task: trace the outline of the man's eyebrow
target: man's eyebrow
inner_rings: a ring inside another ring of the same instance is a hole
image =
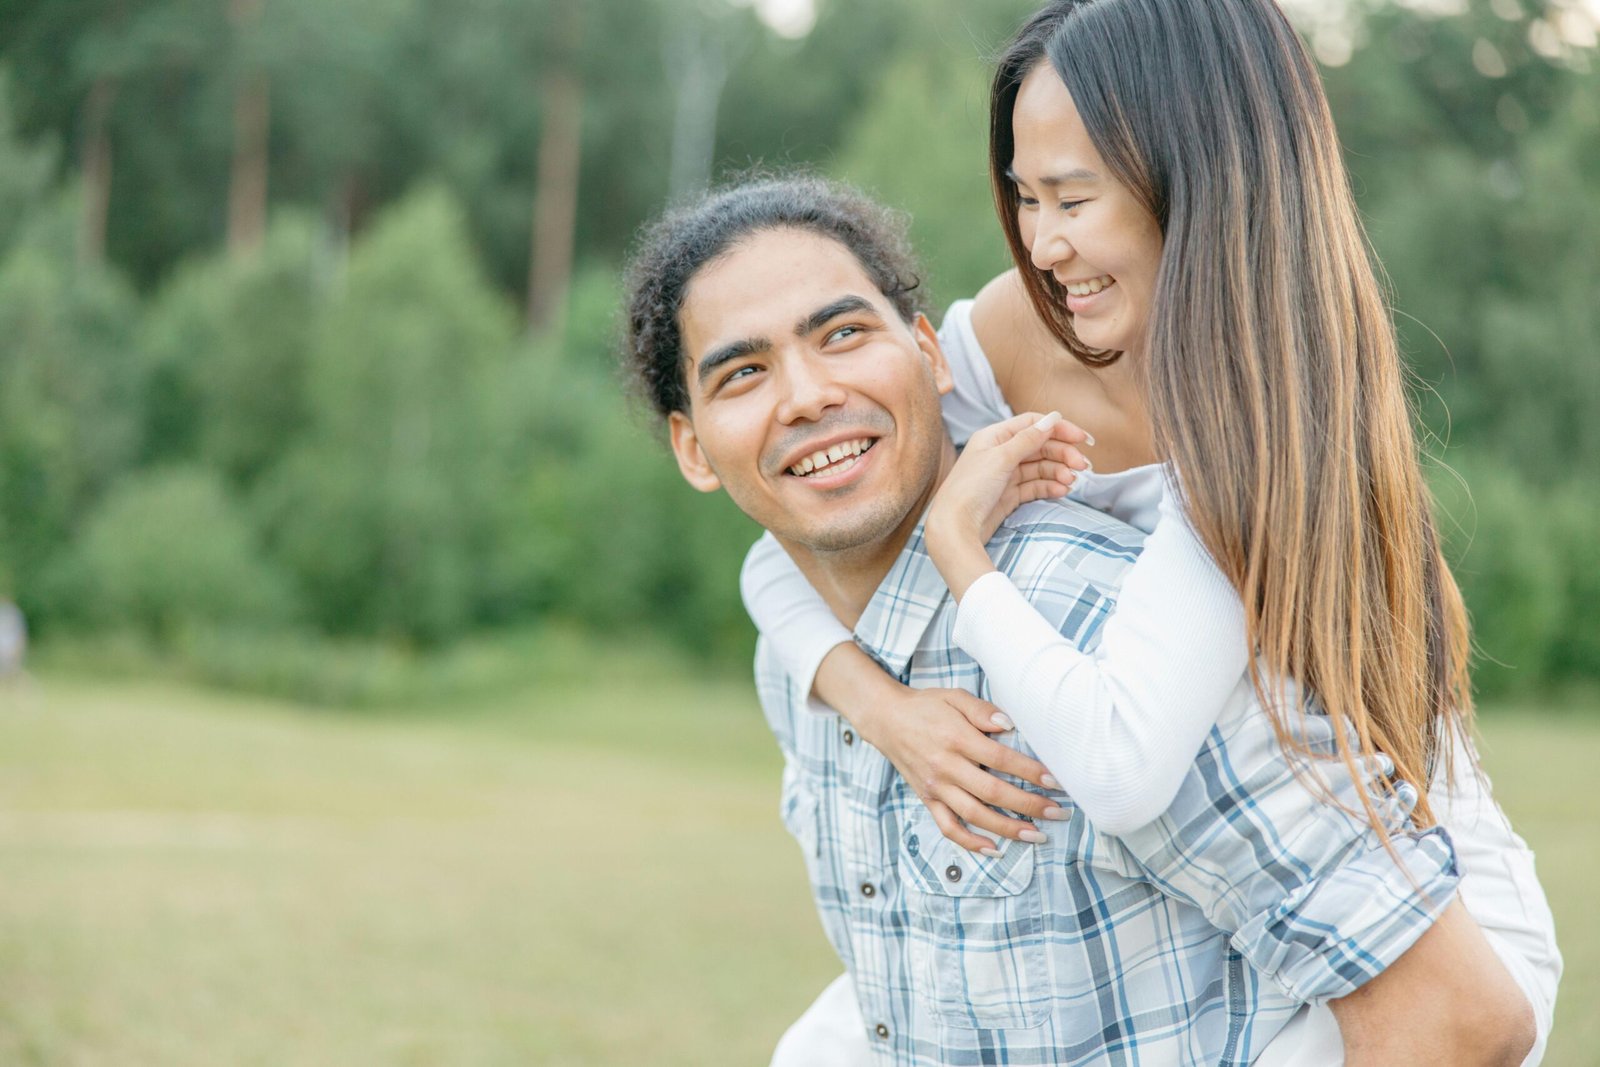
[[[697,383],[703,387],[707,379],[723,364],[771,349],[770,341],[757,338],[748,338],[726,344],[714,349],[701,360],[697,372]]]
[[[1066,184],[1094,182],[1100,180],[1100,175],[1096,172],[1087,168],[1078,167],[1060,174],[1043,176],[1039,180],[1040,185],[1051,188]],[[1006,177],[1015,184],[1023,184],[1022,180],[1011,167],[1007,167],[1006,172]]]
[[[804,337],[840,315],[855,312],[865,312],[877,314],[878,310],[872,303],[863,297],[852,294],[840,298],[816,310],[797,322],[794,332],[797,337]]]

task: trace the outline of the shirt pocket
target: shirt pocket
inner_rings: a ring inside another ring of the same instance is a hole
[[[848,899],[840,890],[823,855],[822,846],[824,835],[823,787],[792,765],[784,770],[779,812],[786,828],[799,844],[823,929],[830,943],[847,968],[853,963],[853,953],[845,911],[836,902]]]
[[[820,847],[819,800],[815,791],[805,780],[804,774],[793,766],[787,766],[783,773],[780,801],[781,817],[786,828],[797,840],[805,857],[808,871],[814,873]]]
[[[907,821],[900,840],[900,864],[906,889],[909,953],[915,983],[930,1012],[947,1025],[971,1029],[1030,1028],[1043,1022],[1051,1010],[1051,989],[1046,952],[1043,899],[1035,874],[1035,846],[1002,838],[999,857],[977,856],[943,837],[932,817],[922,810]]]

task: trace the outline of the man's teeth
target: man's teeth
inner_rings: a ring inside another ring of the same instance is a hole
[[[875,442],[870,439],[858,439],[836,444],[825,450],[820,450],[789,468],[789,473],[803,477],[834,465],[840,470],[847,469],[859,455],[871,448]]]
[[[1099,292],[1115,283],[1115,279],[1106,274],[1086,281],[1066,284],[1064,287],[1069,295],[1078,296],[1087,296]]]

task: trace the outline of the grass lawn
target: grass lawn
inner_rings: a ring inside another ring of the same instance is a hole
[[[764,1064],[776,1037],[838,969],[809,904],[800,857],[776,819],[778,759],[746,684],[689,682],[680,671],[635,671],[594,687],[572,671],[522,698],[437,713],[342,715],[162,684],[107,684],[48,677],[26,695],[0,689],[0,1064],[191,1065]],[[1584,780],[1600,755],[1600,719],[1514,713],[1489,718],[1485,759],[1505,807],[1538,852],[1568,963],[1549,1064],[1600,1064],[1600,921],[1590,903],[1600,878],[1600,827]]]

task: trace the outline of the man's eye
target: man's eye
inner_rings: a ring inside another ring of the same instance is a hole
[[[830,333],[827,339],[828,344],[839,340],[843,340],[857,333],[861,332],[861,327],[853,325],[846,325]]]
[[[745,366],[737,369],[727,376],[724,380],[724,384],[730,383],[755,372],[757,368],[753,366]]]

